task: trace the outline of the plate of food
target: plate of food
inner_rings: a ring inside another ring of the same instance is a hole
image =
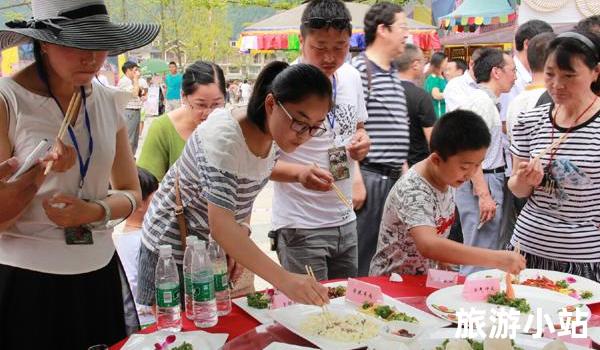
[[[271,299],[275,292],[272,288],[261,292],[251,293],[243,297],[233,299],[232,302],[262,324],[272,323],[273,320],[270,314]],[[333,282],[325,284],[329,291],[329,296],[330,300],[343,297],[345,296],[347,281],[340,281],[338,282]]]
[[[132,334],[122,348],[124,350],[154,350],[158,349],[181,350],[216,350],[222,348],[228,338],[228,334],[214,334],[203,331],[176,332],[161,331],[157,331],[149,334]]]
[[[379,337],[383,327],[382,322],[371,318],[344,304],[332,304],[327,306],[326,311],[320,307],[297,304],[270,311],[273,319],[294,333],[316,345],[319,349],[330,350],[348,350],[366,347],[369,341]]]
[[[509,308],[518,311],[519,330],[527,333],[531,330],[524,330],[530,315],[534,317],[534,322],[538,311],[541,311],[543,319],[548,315],[555,325],[560,325],[559,313],[564,309],[573,313],[577,307],[584,316],[583,321],[592,314],[586,304],[581,304],[578,300],[561,293],[539,288],[513,284],[514,298],[509,298],[504,290],[491,295],[484,301],[475,302],[465,300],[462,294],[464,285],[457,285],[438,290],[427,297],[426,303],[430,310],[438,316],[454,323],[458,323],[457,312],[462,309],[468,313],[471,309],[483,314],[483,321],[494,315],[492,309]]]
[[[525,285],[550,290],[573,297],[582,303],[590,305],[591,304],[600,303],[600,283],[591,280],[583,277],[562,272],[537,269],[524,269],[519,276],[513,275],[513,284]],[[506,273],[502,271],[496,269],[492,270],[484,270],[470,274],[467,278],[471,279],[475,278],[479,279],[484,278],[498,278],[502,279]]]
[[[389,296],[384,294],[382,303],[366,303],[361,305],[357,305],[342,298],[333,300],[331,304],[344,304],[380,321],[386,322],[397,321],[411,323],[431,329],[444,327],[452,324],[445,320],[407,304],[397,300]]]
[[[456,329],[445,328],[423,335],[419,340],[419,349],[428,350],[479,350],[483,349],[490,350],[560,350],[564,349],[573,350],[582,350],[586,348],[580,346],[546,338],[535,338],[530,335],[519,334],[513,339],[494,339],[477,337],[460,339],[455,337]]]

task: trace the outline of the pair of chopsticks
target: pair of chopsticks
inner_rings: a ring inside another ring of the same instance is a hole
[[[67,130],[70,125],[77,114],[79,106],[81,102],[81,94],[78,90],[77,92],[73,93],[72,97],[70,101],[69,105],[62,123],[57,136],[58,140],[62,141]],[[54,161],[52,160],[47,163],[44,173],[46,176],[50,171],[53,165]],[[57,146],[55,144],[54,148],[55,150]]]
[[[558,147],[561,143],[565,141],[568,135],[568,133],[564,133],[560,138],[544,149],[544,150],[534,157],[534,160],[539,160],[549,152],[553,149]]]
[[[307,265],[305,265],[305,269],[308,275],[314,279],[314,281],[317,281],[311,266]],[[321,306],[325,321],[329,323],[329,318],[327,317],[328,311],[328,309],[326,305],[325,304]]]
[[[352,210],[353,208],[352,202],[347,199],[344,194],[340,189],[335,183],[332,183],[332,187],[334,191],[338,197],[348,208]],[[315,163],[313,163],[314,166],[318,168],[321,168]]]

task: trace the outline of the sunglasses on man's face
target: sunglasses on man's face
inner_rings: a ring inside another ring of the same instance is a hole
[[[303,22],[303,24],[310,28],[314,29],[329,28],[329,27],[341,30],[348,28],[349,24],[349,20],[346,18],[336,18],[330,19],[318,17],[312,17]]]

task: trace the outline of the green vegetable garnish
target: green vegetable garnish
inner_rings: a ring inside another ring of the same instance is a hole
[[[556,285],[557,286],[561,288],[568,288],[569,286],[569,284],[565,281],[567,280],[560,280],[555,283]]]
[[[580,295],[581,298],[584,299],[588,299],[592,298],[593,294],[591,291],[583,291]]]
[[[247,300],[248,306],[259,309],[265,309],[269,307],[270,300],[266,294],[261,292],[257,292],[255,293],[251,293],[246,296]]]
[[[191,344],[184,341],[184,343],[179,346],[171,348],[169,349],[174,350],[193,350],[193,348]]]
[[[506,293],[504,292],[499,292],[489,296],[487,302],[493,304],[512,307],[516,309],[522,313],[529,313],[531,309],[530,305],[527,303],[526,299],[522,298],[515,298],[511,300],[507,298]]]

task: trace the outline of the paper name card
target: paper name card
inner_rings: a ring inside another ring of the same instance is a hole
[[[271,300],[271,304],[270,308],[272,309],[276,309],[286,307],[295,303],[284,294],[279,291],[276,291]]]
[[[470,279],[466,280],[463,289],[463,297],[468,301],[483,301],[487,300],[488,296],[496,293],[500,291],[500,280],[497,278],[486,278],[484,279]]]
[[[546,327],[544,330],[543,335],[544,338],[553,339],[558,339],[566,343],[577,345],[586,348],[592,348],[592,341],[589,337],[580,334],[578,337],[574,337],[571,335],[558,336],[557,330],[551,331]]]
[[[379,286],[375,285],[355,279],[349,278],[348,281],[346,291],[346,300],[359,305],[366,303],[364,302],[375,303],[383,301],[383,295]]]
[[[429,269],[427,276],[426,287],[431,288],[435,288],[439,289],[448,287],[453,286],[458,284],[458,279],[459,275],[458,272],[441,270],[433,269]]]

